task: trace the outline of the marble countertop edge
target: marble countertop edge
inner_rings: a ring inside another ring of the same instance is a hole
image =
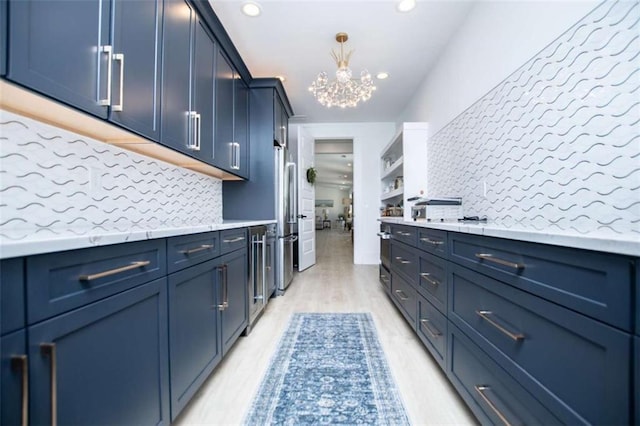
[[[275,220],[226,220],[221,223],[176,227],[169,227],[108,232],[104,231],[88,231],[80,235],[59,234],[43,236],[35,234],[20,240],[11,240],[7,238],[0,238],[0,259],[4,259],[25,256],[107,245],[163,238],[207,232],[277,223]]]
[[[401,218],[387,218],[383,217],[379,220],[386,223],[393,223],[426,228],[480,235],[560,246],[640,257],[640,236],[626,235],[615,236],[589,235],[551,230],[537,230],[521,228],[509,228],[490,223],[478,223],[446,222],[442,223],[422,221],[405,221]]]

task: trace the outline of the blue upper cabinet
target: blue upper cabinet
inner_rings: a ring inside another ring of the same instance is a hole
[[[81,1],[56,0],[52,1],[11,1],[9,9],[10,41],[8,78],[14,81],[101,118],[107,118],[135,132],[154,140],[159,139],[159,81],[157,77],[159,69],[162,1],[93,0]]]
[[[109,98],[109,66],[112,60],[112,49],[109,38],[109,20],[111,4],[109,1],[92,0],[82,1],[61,1],[11,1],[9,5],[9,57],[8,78],[23,85],[102,118],[107,118]]]
[[[111,97],[110,120],[153,140],[159,140],[160,132],[160,73],[162,9],[162,0],[146,1],[113,0],[111,9],[112,13],[112,26],[111,43],[113,51],[111,65]]]
[[[211,164],[213,159],[213,130],[214,110],[213,106],[214,54],[215,44],[190,4],[183,0],[165,0],[164,20],[162,84],[162,121],[161,142],[167,146]]]
[[[6,73],[6,65],[7,43],[7,4],[6,0],[0,0],[0,76],[4,76]]]
[[[222,169],[242,177],[247,177],[248,127],[248,88],[242,80],[231,63],[221,49],[217,49],[216,62],[216,94],[215,155],[214,165]]]

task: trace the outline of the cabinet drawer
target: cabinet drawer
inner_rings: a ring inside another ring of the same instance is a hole
[[[446,258],[448,252],[447,235],[446,231],[427,229],[420,229],[418,232],[418,247],[423,250],[436,255]]]
[[[392,241],[391,246],[391,265],[393,272],[397,271],[403,274],[405,279],[406,279],[412,284],[417,284],[418,262],[418,257],[414,248],[405,245],[396,241]]]
[[[447,298],[447,262],[437,257],[425,253],[421,253],[419,259],[419,276],[417,290],[442,312],[446,314]]]
[[[417,296],[415,291],[411,285],[397,274],[393,274],[391,282],[391,298],[400,309],[400,311],[413,328],[415,328],[417,308]]]
[[[428,301],[418,295],[417,297],[418,309],[418,314],[416,326],[417,334],[430,352],[443,369],[445,368],[446,356],[447,321],[446,317],[439,311]]]
[[[247,246],[247,232],[246,228],[241,228],[237,229],[232,229],[228,230],[220,231],[220,254],[225,254],[246,246]]]
[[[121,244],[27,257],[27,323],[31,324],[55,315],[84,305],[166,275],[166,243],[164,239],[153,240]]]
[[[451,260],[469,268],[508,283],[516,287],[630,332],[631,331],[632,317],[632,264],[629,258],[617,255],[495,238],[449,232],[449,244]]]
[[[382,265],[379,265],[379,279],[381,284],[388,294],[390,290],[391,276],[390,272]]]
[[[168,274],[185,268],[214,258],[220,253],[219,234],[216,230],[216,232],[211,232],[188,235],[173,237],[167,239],[167,250]]]
[[[629,402],[631,351],[631,336],[616,329],[487,277],[454,265],[450,276],[449,307],[449,318],[562,421],[567,423],[624,424],[629,423]]]
[[[417,237],[418,233],[416,228],[414,227],[403,225],[391,224],[391,231],[392,239],[400,241],[415,247],[417,246]]]
[[[24,258],[15,258],[0,261],[0,335],[15,331],[25,326],[24,293]]]
[[[562,423],[556,418],[514,379],[510,376],[495,362],[470,340],[454,325],[449,322],[448,341],[447,374],[451,382],[482,424],[493,424],[497,425],[512,424],[550,425]]]

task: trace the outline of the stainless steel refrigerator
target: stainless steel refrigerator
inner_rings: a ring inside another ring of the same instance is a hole
[[[291,159],[286,147],[274,146],[275,156],[276,209],[277,229],[276,256],[276,280],[278,292],[282,293],[290,284],[293,278],[293,251],[294,243],[297,239],[297,171],[296,164]]]

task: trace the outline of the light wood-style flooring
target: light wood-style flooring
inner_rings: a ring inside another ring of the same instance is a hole
[[[240,424],[248,410],[271,358],[293,312],[370,312],[373,317],[387,360],[402,397],[411,422],[416,425],[453,424],[457,425],[476,424],[475,420],[447,380],[444,374],[390,300],[379,283],[377,266],[353,265],[351,238],[348,232],[327,229],[317,231],[317,264],[307,270],[297,274],[284,296],[271,299],[265,311],[249,336],[241,337],[226,357],[216,369],[177,420],[176,424],[185,425],[222,424],[227,425]]]

